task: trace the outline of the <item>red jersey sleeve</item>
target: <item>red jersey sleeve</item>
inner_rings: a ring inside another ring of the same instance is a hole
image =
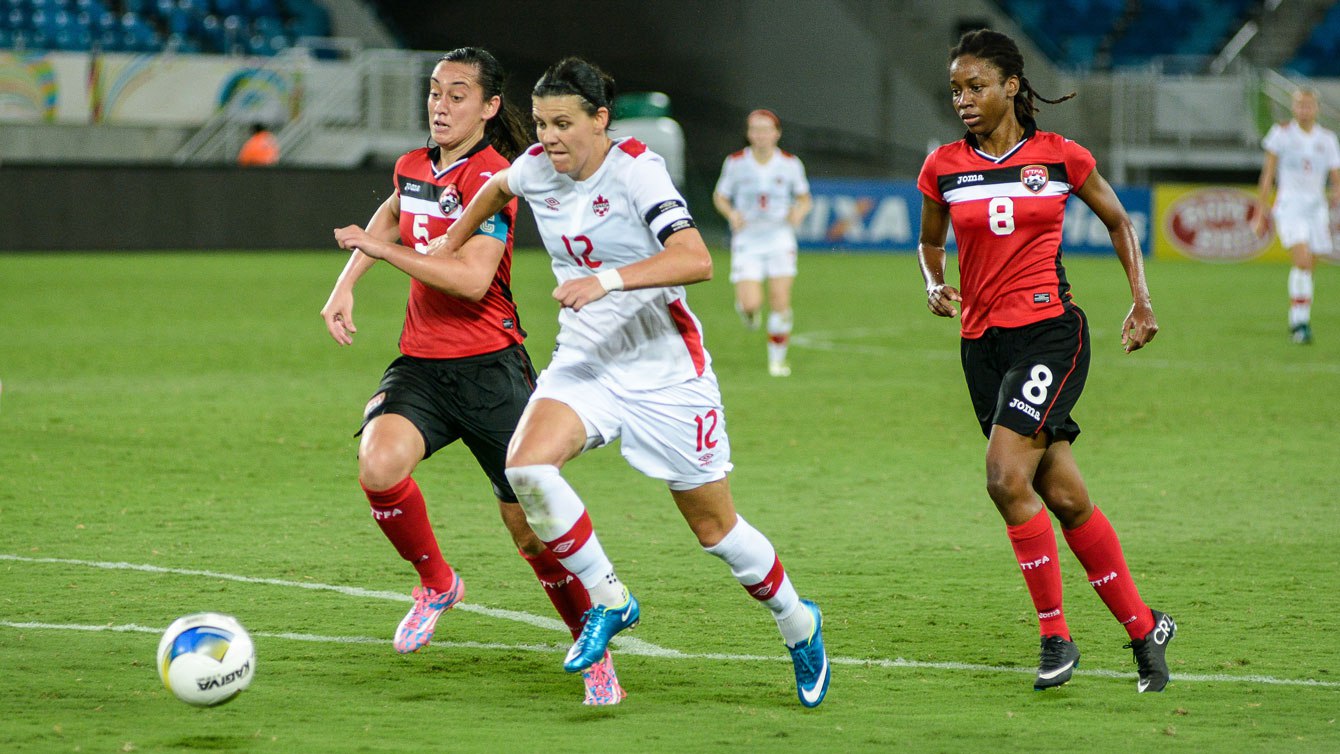
[[[1096,161],[1088,149],[1071,140],[1067,139],[1063,143],[1063,155],[1066,167],[1067,178],[1072,191],[1078,191],[1084,184],[1096,168]]]
[[[926,196],[937,203],[943,205],[948,204],[939,188],[938,173],[936,164],[940,149],[936,149],[927,156],[920,173],[917,184],[918,189]]]

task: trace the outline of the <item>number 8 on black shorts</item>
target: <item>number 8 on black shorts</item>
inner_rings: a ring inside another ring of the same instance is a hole
[[[1045,429],[1052,440],[1074,441],[1081,429],[1070,415],[1083,390],[1090,362],[1089,332],[1086,317],[1079,307],[1069,304],[1060,316],[1016,328],[991,327],[979,338],[961,340],[961,361],[974,410],[984,435],[989,437],[992,425],[1000,425],[1030,438]]]

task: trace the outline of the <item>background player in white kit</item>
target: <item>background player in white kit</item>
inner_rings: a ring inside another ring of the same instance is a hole
[[[1272,182],[1278,187],[1272,215],[1281,244],[1289,250],[1293,261],[1287,284],[1290,300],[1289,323],[1294,343],[1311,343],[1310,313],[1313,296],[1314,255],[1333,253],[1328,205],[1340,205],[1340,144],[1335,133],[1317,124],[1318,100],[1315,91],[1300,88],[1292,97],[1293,121],[1274,125],[1263,139],[1265,157],[1259,183],[1260,205],[1266,206]],[[1253,217],[1253,227],[1258,236],[1264,234],[1266,221],[1264,212]],[[1330,182],[1329,203],[1326,192],[1327,178]]]
[[[769,305],[768,330],[769,373],[775,376],[790,376],[787,352],[793,321],[791,291],[796,272],[797,241],[795,230],[813,205],[803,163],[795,156],[777,148],[781,134],[779,118],[770,110],[758,109],[748,114],[746,135],[750,146],[727,157],[713,195],[714,208],[728,220],[731,230],[731,282],[736,286],[736,309],[751,329],[759,327],[763,298],[763,281],[767,281]]]
[[[584,504],[560,473],[561,467],[587,450],[621,440],[622,454],[635,469],[667,483],[673,499],[705,550],[726,562],[742,587],[771,610],[792,657],[800,703],[810,708],[822,702],[830,679],[822,638],[822,616],[815,603],[800,599],[769,540],[735,512],[727,476],[732,467],[719,388],[703,343],[700,324],[685,303],[684,285],[711,279],[712,259],[661,158],[636,139],[612,140],[608,133],[614,82],[594,65],[569,57],[550,68],[533,88],[533,115],[539,142],[487,182],[456,221],[464,228],[476,227],[517,195],[529,202],[559,284],[552,294],[562,305],[557,347],[532,396],[509,449],[506,473],[535,532],[589,591],[593,607],[586,613],[584,629],[565,658],[564,669],[575,673],[603,660],[611,637],[639,622],[639,603],[618,578],[595,533]],[[450,233],[436,240],[440,253],[451,257],[468,236]]]

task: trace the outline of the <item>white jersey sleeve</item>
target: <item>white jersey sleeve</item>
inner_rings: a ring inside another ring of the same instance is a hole
[[[723,162],[722,168],[714,190],[715,194],[725,196],[733,201],[736,183],[732,166],[733,162],[732,158],[728,156]]]
[[[1278,156],[1282,147],[1283,132],[1279,124],[1273,124],[1262,140],[1262,146],[1264,150]]]
[[[672,183],[663,159],[655,153],[647,151],[634,160],[628,175],[628,189],[634,208],[662,246],[675,232],[695,226],[684,199]]]

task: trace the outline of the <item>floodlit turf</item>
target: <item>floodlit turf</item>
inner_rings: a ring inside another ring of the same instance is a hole
[[[11,255],[0,260],[0,752],[843,751],[1141,751],[1340,750],[1340,507],[1337,498],[1340,403],[1340,268],[1319,270],[1312,347],[1288,343],[1283,267],[1150,263],[1149,276],[1162,331],[1148,350],[1126,357],[1117,344],[1129,293],[1115,260],[1071,259],[1069,276],[1094,328],[1094,369],[1076,415],[1085,432],[1075,449],[1093,496],[1115,524],[1144,597],[1179,621],[1168,692],[1139,696],[1126,640],[1062,544],[1068,616],[1084,660],[1070,685],[1044,694],[1030,690],[1038,646],[1034,616],[998,516],[984,493],[982,447],[958,366],[956,324],[927,314],[912,256],[802,256],[791,378],[768,377],[761,333],[745,331],[734,315],[723,255],[716,280],[690,290],[723,386],[736,467],[732,482],[740,511],[774,541],[799,590],[823,606],[834,681],[820,709],[801,709],[775,627],[716,560],[701,552],[662,488],[626,467],[615,448],[593,453],[568,467],[610,555],[643,604],[643,623],[614,654],[629,699],[614,710],[581,707],[581,681],[560,669],[567,635],[541,620],[553,612],[500,524],[486,481],[463,447],[449,448],[418,471],[444,551],[468,583],[467,604],[443,617],[434,646],[400,657],[389,644],[415,579],[374,526],[356,482],[353,430],[396,346],[406,279],[388,267],[374,270],[358,289],[355,346],[336,347],[317,316],[345,255],[334,253]],[[234,613],[254,634],[259,655],[254,683],[235,702],[215,710],[190,709],[161,688],[153,663],[159,631],[178,615],[205,609]],[[515,289],[537,364],[547,362],[556,312],[546,257],[527,252],[517,257]]]

